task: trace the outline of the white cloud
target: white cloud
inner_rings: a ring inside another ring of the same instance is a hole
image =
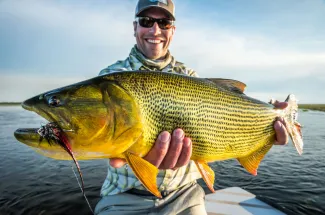
[[[18,28],[27,28],[24,35],[20,35],[16,38],[30,38],[24,43],[25,47],[19,50],[23,55],[19,57],[19,53],[12,56],[18,62],[23,61],[26,57],[32,66],[21,66],[9,72],[2,70],[0,74],[7,74],[0,80],[1,100],[19,101],[38,93],[68,84],[72,81],[77,81],[97,75],[100,69],[120,59],[125,59],[134,42],[132,25],[135,1],[123,1],[123,3],[109,4],[100,2],[92,7],[92,3],[66,3],[55,1],[8,1],[0,1],[0,20],[14,22]],[[193,14],[178,22],[176,33],[171,49],[176,58],[193,68],[203,77],[223,77],[237,79],[247,83],[262,83],[274,82],[275,88],[281,87],[277,82],[286,80],[316,76],[325,83],[325,50],[311,49],[307,44],[325,44],[325,40],[299,41],[299,36],[289,45],[279,40],[273,35],[265,35],[247,31],[243,32],[238,30],[220,26],[216,23],[201,23],[197,15]],[[249,85],[248,89],[259,98],[264,100],[273,97],[280,98],[287,97],[278,91],[273,93],[271,89],[266,89]],[[319,94],[325,90],[320,88],[316,93],[306,95],[298,85],[290,85],[296,94],[302,94],[312,102],[316,102],[324,98]],[[8,74],[24,74],[24,80],[19,76]],[[43,78],[34,74],[42,74]],[[179,6],[180,10],[187,7]],[[177,12],[182,15],[182,10]],[[102,7],[97,6],[102,3]]]
[[[0,102],[6,101],[7,102],[21,102],[29,98],[47,91],[51,90],[65,86],[85,80],[83,77],[69,78],[60,78],[48,76],[42,77],[35,76],[13,75],[2,75],[0,82]]]
[[[24,47],[12,47],[18,49],[12,56],[18,62],[28,60],[28,65],[32,64],[30,70],[34,69],[34,74],[38,70],[50,72],[55,72],[61,75],[72,71],[72,74],[81,73],[86,76],[98,74],[99,70],[108,65],[121,58],[125,58],[135,41],[132,28],[133,16],[129,11],[134,11],[134,4],[127,0],[124,4],[105,4],[102,9],[97,3],[95,8],[91,8],[92,2],[81,4],[77,3],[70,5],[63,2],[51,1],[35,1],[4,1],[0,3],[0,12],[5,16],[0,16],[0,20],[5,24],[10,22],[17,28],[14,28],[10,25],[4,30],[15,33],[13,37],[7,39],[16,42]]]
[[[228,75],[224,72],[245,73],[246,80],[261,78],[266,80],[273,79],[277,76],[282,79],[286,79],[292,77],[303,77],[306,75],[316,74],[320,73],[325,74],[324,68],[325,66],[325,51],[316,53],[308,52],[298,49],[288,49],[278,42],[265,37],[253,35],[244,36],[237,32],[230,32],[226,29],[219,28],[211,30],[205,29],[199,29],[193,30],[189,29],[179,32],[176,42],[178,46],[173,48],[177,55],[182,55],[189,62],[195,62],[197,71],[204,71],[203,76],[209,76],[217,74]],[[194,41],[193,38],[201,38]],[[227,71],[217,71],[223,69]],[[259,75],[262,71],[263,75]]]

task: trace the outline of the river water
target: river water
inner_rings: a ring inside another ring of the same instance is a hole
[[[91,214],[87,204],[84,199],[72,170],[72,162],[55,160],[41,156],[28,147],[20,143],[14,138],[13,133],[17,128],[24,128],[38,127],[46,122],[34,113],[26,111],[18,106],[0,106],[0,215],[9,214]],[[222,188],[238,186],[253,193],[260,199],[288,214],[325,214],[325,112],[308,111],[299,113],[299,122],[303,125],[304,143],[304,154],[300,157],[290,142],[287,146],[274,146],[261,163],[257,176],[252,176],[248,173],[234,160],[218,162],[211,164],[216,173],[215,188]],[[79,161],[84,177],[87,196],[93,209],[99,199],[100,188],[105,178],[108,165],[106,160],[97,160],[93,161]]]

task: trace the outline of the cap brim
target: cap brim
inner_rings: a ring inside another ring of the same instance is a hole
[[[136,15],[136,16],[140,16],[138,15],[140,14],[144,11],[150,8],[154,8],[152,7],[163,9],[174,21],[176,20],[174,16],[167,10],[165,8],[158,5],[151,5],[143,8],[139,11],[138,12]]]

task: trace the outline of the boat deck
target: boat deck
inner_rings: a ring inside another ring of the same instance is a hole
[[[228,214],[243,215],[255,215],[259,214],[268,215],[283,215],[286,214],[261,201],[257,199],[255,195],[239,187],[230,187],[222,190],[218,190],[214,193],[206,195],[205,206],[206,204],[206,209],[209,215],[224,215]]]

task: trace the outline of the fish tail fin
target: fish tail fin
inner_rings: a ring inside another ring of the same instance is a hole
[[[290,94],[285,101],[289,104],[288,105],[284,112],[285,126],[288,133],[291,138],[294,145],[296,149],[300,155],[303,153],[303,142],[301,129],[301,125],[297,122],[298,116],[298,106],[296,97],[292,94]]]

